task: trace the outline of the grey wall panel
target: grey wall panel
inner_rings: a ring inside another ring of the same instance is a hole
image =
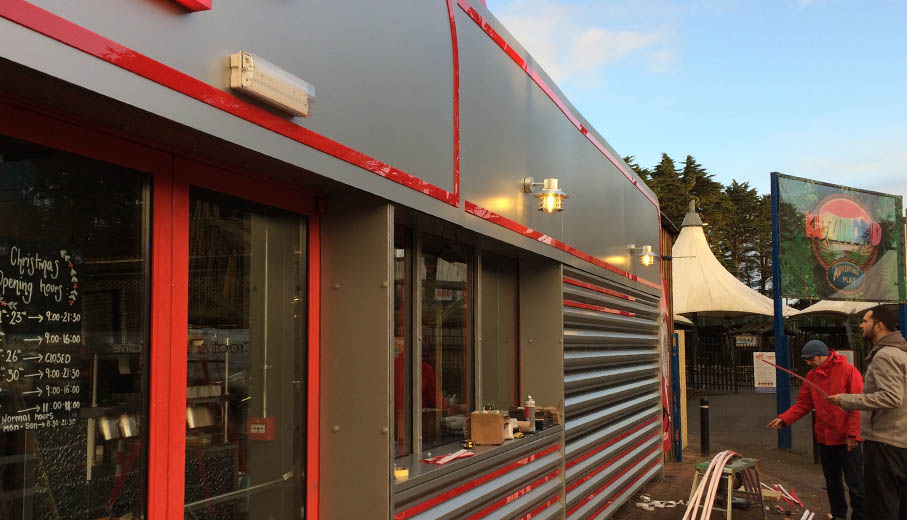
[[[659,356],[657,346],[659,310],[657,298],[645,292],[617,286],[602,278],[569,268],[564,268],[564,365],[566,462],[566,507],[568,519],[605,518],[632,496],[627,490],[650,477],[661,466],[662,454],[661,442]],[[592,286],[580,287],[570,280],[578,280]],[[588,308],[577,308],[572,304],[584,305]]]
[[[409,518],[424,520],[446,519],[450,520],[464,518],[488,508],[485,518],[516,518],[533,511],[545,512],[543,517],[562,518],[562,502],[557,499],[563,495],[563,459],[562,428],[556,427],[542,432],[538,437],[510,442],[471,458],[455,462],[414,479],[397,483],[394,487],[395,514],[407,512]],[[500,471],[507,467],[510,471]]]
[[[390,378],[392,334],[391,321],[392,302],[388,282],[391,276],[390,252],[392,248],[392,207],[385,201],[372,196],[354,195],[335,201],[334,210],[321,217],[322,260],[321,331],[320,509],[323,518],[388,518],[390,505],[391,443],[388,438],[393,385]],[[349,500],[349,491],[357,489],[357,500]]]
[[[188,14],[169,0],[133,2],[35,0],[39,6],[213,86],[227,91],[226,55],[245,48],[314,83],[319,94],[314,117],[293,121],[448,190],[452,189],[452,72],[449,24],[444,0],[385,3],[364,1],[299,3],[269,0],[254,3],[218,2],[212,11]],[[537,228],[574,247],[654,280],[658,272],[625,260],[627,243],[653,244],[658,229],[655,209],[623,175],[577,131],[534,83],[457,6],[456,13],[461,63],[461,143],[463,196],[530,227]],[[475,217],[443,203],[198,101],[9,21],[0,18],[0,56],[169,120],[301,168],[300,179],[312,172],[405,205],[621,283],[634,284],[561,251]],[[518,192],[518,182],[524,175],[549,176],[556,171],[572,194],[566,213],[547,217],[528,207],[534,199]],[[519,53],[526,53],[480,4],[475,6]],[[567,101],[561,97],[591,134],[598,135]],[[539,70],[556,93],[558,88]]]
[[[257,0],[253,3],[220,1],[210,11],[188,14],[175,3],[162,1],[114,2],[107,0],[35,0],[35,4],[222,90],[229,90],[229,55],[242,50],[252,52],[313,84],[316,89],[315,115],[307,119],[297,118],[293,121],[446,189],[453,189],[453,130],[451,37],[445,1],[418,1],[377,2],[366,0],[288,2],[283,0]]]

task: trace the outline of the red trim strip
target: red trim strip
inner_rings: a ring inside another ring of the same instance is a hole
[[[253,105],[231,94],[218,89],[91,31],[22,0],[4,0],[0,5],[0,16],[72,47],[211,106],[380,176],[456,207],[460,204],[457,195],[367,155]]]
[[[589,141],[597,149],[657,208],[658,204],[655,198],[641,187],[638,180],[608,151],[606,147],[595,138],[580,122],[561,99],[536,71],[526,61],[523,57],[518,54],[514,48],[507,43],[501,35],[494,30],[470,4],[467,0],[457,0],[459,6],[512,60],[516,65],[520,67],[555,104],[567,118]]]
[[[172,236],[172,176],[169,167],[165,172],[160,172],[153,177],[152,223],[151,328],[149,417],[148,426],[148,518],[167,518],[169,462],[169,427],[171,416],[169,393],[170,389],[171,316]],[[18,121],[25,123],[32,119],[25,118]]]
[[[633,302],[637,301],[635,297],[615,291],[596,285],[564,276],[563,279],[564,283],[588,289],[605,294],[624,299]]]
[[[483,208],[469,201],[465,201],[465,211],[473,215],[550,246],[554,247],[583,260],[649,287],[661,290],[660,285],[639,277],[590,255],[549,236]]]
[[[167,477],[168,493],[167,518],[182,518],[184,515],[186,423],[185,416],[187,377],[187,350],[188,326],[189,230],[190,212],[189,187],[184,179],[174,178],[173,186],[172,229],[172,254],[174,259],[172,269],[171,332],[170,361],[169,374],[170,382],[169,467],[170,471]]]
[[[637,315],[632,312],[587,304],[568,300],[564,300],[563,302],[565,306],[573,307],[605,313],[631,317],[635,317]]]
[[[632,469],[640,462],[654,454],[658,453],[660,448],[656,448],[656,449],[640,457],[633,462],[596,490],[590,493],[581,501],[568,511],[566,515],[568,517],[575,513],[579,509],[603,491],[621,477]],[[608,503],[605,507],[614,501],[617,496],[616,494]],[[645,473],[646,472],[642,472],[641,475]],[[603,508],[598,511],[604,510]]]
[[[592,515],[593,518],[601,513],[615,502],[647,473],[657,466],[659,462],[656,462],[646,468],[631,482],[617,493],[605,504]]]
[[[541,451],[518,460],[506,466],[485,475],[439,495],[399,513],[395,513],[394,520],[405,520],[413,517],[438,505],[477,487],[521,466],[525,465],[552,453],[562,448],[559,444],[555,444]]]
[[[453,76],[453,118],[454,122],[453,131],[453,160],[454,186],[453,184],[454,195],[458,206],[460,193],[460,109],[459,86],[459,65],[458,42],[455,15],[453,4],[453,0],[447,0],[447,5],[451,35]]]
[[[503,498],[495,502],[478,512],[468,517],[467,520],[477,520],[483,518],[492,512],[514,501],[528,493],[537,487],[557,477],[561,474],[561,470],[558,469],[553,472],[532,483],[517,490]]]
[[[561,499],[561,494],[557,494],[551,498],[529,513],[520,518],[520,520],[529,520],[533,518],[549,507],[553,504]]]
[[[312,214],[309,218],[308,293],[308,365],[307,404],[308,411],[307,424],[306,483],[306,517],[315,520],[319,519],[320,471],[320,348],[321,258],[320,217]]]
[[[578,464],[610,446],[640,430],[657,422],[658,418],[656,417],[638,425],[629,431],[624,432],[620,435],[575,459],[569,462],[564,467],[568,469]]]
[[[656,438],[659,436],[659,432],[656,432],[639,441],[612,458],[607,460],[590,471],[582,477],[574,482],[565,489],[568,493],[594,477],[634,450]]]
[[[212,9],[212,0],[173,0],[180,4],[188,10],[194,12],[208,10]]]

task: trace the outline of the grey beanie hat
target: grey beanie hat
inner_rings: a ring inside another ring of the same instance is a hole
[[[816,356],[829,356],[829,350],[826,344],[819,340],[809,340],[803,347],[801,354],[801,358],[806,359]]]

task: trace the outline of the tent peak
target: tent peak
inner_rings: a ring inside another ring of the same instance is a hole
[[[696,203],[695,199],[691,199],[689,203],[688,211],[685,216],[681,226],[682,228],[684,227],[697,226],[702,227],[703,223],[699,215],[696,211]]]

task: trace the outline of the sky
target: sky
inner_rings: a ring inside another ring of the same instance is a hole
[[[771,171],[907,197],[907,2],[900,0],[852,1],[832,0],[487,0],[487,6],[542,66],[581,113],[622,156],[633,155],[642,167],[657,165],[663,151],[680,164],[690,154],[722,183],[747,182],[761,193],[769,193]]]

